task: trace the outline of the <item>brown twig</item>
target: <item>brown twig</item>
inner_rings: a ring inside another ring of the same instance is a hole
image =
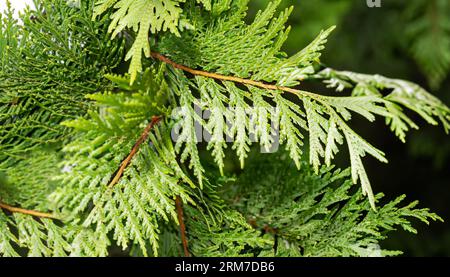
[[[146,127],[141,135],[134,145],[132,149],[126,158],[122,161],[120,166],[116,172],[116,173],[108,185],[108,188],[112,188],[119,181],[130,162],[139,149],[140,145],[148,138],[149,134],[152,129],[162,118],[161,116],[153,116],[150,123]]]
[[[29,210],[21,208],[11,206],[2,202],[0,202],[0,208],[8,211],[14,213],[19,213],[33,216],[43,218],[58,219],[57,217],[49,213],[39,212],[40,211]]]
[[[225,81],[229,81],[237,83],[245,84],[269,90],[283,91],[295,94],[304,94],[318,96],[311,93],[304,91],[282,86],[275,85],[243,78],[238,77],[230,76],[193,69],[183,65],[179,64],[160,54],[161,53],[152,52],[151,55],[152,57],[161,61],[165,63],[169,64],[175,68],[185,71],[194,75],[202,76],[206,77]]]
[[[261,229],[265,231],[263,232],[269,233],[275,235],[277,235],[279,232],[278,228],[274,228],[267,224],[264,224]],[[254,229],[260,229],[260,225],[259,227],[255,219],[251,218],[253,219],[249,219],[248,222]]]
[[[134,145],[128,156],[123,160],[119,168],[113,178],[108,184],[108,188],[112,188],[119,181],[125,170],[130,163],[132,159],[139,149],[140,145],[149,137],[150,132],[153,128],[162,118],[161,116],[153,116],[150,123],[146,127],[141,135]],[[179,196],[177,196],[175,202],[178,216],[178,220],[180,224],[180,230],[184,253],[187,258],[191,255],[189,254],[186,234],[186,229],[184,223],[182,203]]]
[[[179,224],[180,224],[180,230],[183,247],[185,257],[189,257],[190,255],[188,248],[188,244],[186,234],[186,228],[184,222],[184,218],[182,204],[181,198],[178,196],[177,196],[175,201]]]

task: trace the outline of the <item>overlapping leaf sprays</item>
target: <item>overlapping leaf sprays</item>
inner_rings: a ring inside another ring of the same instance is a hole
[[[304,192],[310,196],[299,207],[323,210],[321,221],[332,221],[334,207],[351,197],[344,193],[334,202],[315,201],[329,185],[348,189],[346,178],[324,176],[338,151],[340,145],[346,143],[349,150],[352,180],[355,184],[359,180],[372,208],[376,203],[362,159],[367,153],[384,162],[384,154],[359,136],[348,124],[353,114],[360,114],[371,122],[380,115],[400,139],[404,141],[406,130],[418,127],[402,110],[407,108],[416,112],[432,124],[442,123],[447,131],[449,127],[449,108],[417,86],[404,81],[328,69],[317,71],[317,62],[332,28],[325,30],[307,47],[290,57],[280,50],[290,31],[284,26],[292,9],[277,11],[279,1],[273,1],[249,23],[245,22],[248,0],[188,1],[157,1],[143,0],[81,1],[81,5],[67,5],[65,1],[42,0],[39,12],[28,12],[25,16],[35,15],[38,21],[27,21],[24,28],[18,27],[11,17],[5,19],[1,41],[16,41],[9,53],[19,55],[40,44],[55,61],[51,66],[53,75],[33,75],[38,83],[55,86],[59,89],[42,101],[37,101],[39,110],[56,111],[62,104],[52,98],[70,92],[71,86],[56,82],[61,70],[74,63],[63,54],[72,51],[77,55],[88,53],[99,69],[86,62],[73,68],[73,72],[84,72],[88,68],[101,76],[95,86],[87,76],[68,83],[83,87],[91,85],[96,89],[79,91],[81,98],[74,103],[83,103],[86,109],[75,109],[79,118],[61,123],[61,117],[49,116],[47,121],[68,134],[62,139],[21,148],[21,155],[8,155],[1,168],[8,176],[0,181],[0,198],[5,204],[0,218],[3,234],[0,238],[0,253],[15,256],[17,245],[30,249],[29,255],[60,255],[89,256],[108,255],[109,247],[116,245],[133,254],[152,255],[230,255],[271,255],[271,245],[278,238],[272,232],[262,235],[256,229],[260,228],[238,204],[228,201],[226,187],[219,189],[225,174],[226,137],[230,137],[242,168],[254,141],[268,149],[274,143],[272,134],[278,129],[281,143],[298,169],[309,166],[320,177],[313,183],[322,189]],[[424,220],[439,218],[425,210],[397,209],[398,201],[380,208],[380,214],[388,214],[396,221],[385,226],[406,225],[405,217],[412,215]],[[357,248],[337,248],[328,253],[311,250],[308,255],[360,255],[362,250],[355,246],[365,247],[383,237],[363,232],[347,242]],[[352,96],[327,96],[300,89],[305,79],[324,81],[339,91],[352,87]],[[60,17],[68,21],[75,31],[60,39],[57,31],[52,32],[62,43],[53,44],[40,36],[35,24],[43,24],[53,31]],[[196,131],[197,124],[212,135],[206,146],[211,151],[220,174],[206,169]],[[6,117],[1,131],[13,138],[22,127],[7,128],[16,104],[12,96],[1,106]],[[40,122],[28,121],[37,131],[21,137],[39,139],[48,133]],[[51,212],[58,220],[32,218],[29,211]],[[74,35],[79,28],[100,22],[105,23],[80,37]],[[113,38],[104,43],[97,39],[97,28],[103,32],[105,26]],[[131,63],[116,62],[103,66],[107,59],[99,53],[115,53],[114,57]],[[20,46],[29,25],[30,35],[37,35],[34,43]],[[208,118],[202,118],[195,109],[194,104],[212,112]],[[353,200],[352,208],[366,210],[368,202]],[[170,134],[175,123],[180,125],[178,140],[173,141]],[[373,223],[373,228],[389,221],[388,217],[379,216]],[[181,119],[171,118],[172,112],[181,106],[183,113]],[[42,167],[37,157],[47,157],[50,168]],[[1,70],[5,75],[12,61],[2,56],[6,64]],[[38,182],[30,182],[30,172],[43,178]],[[27,88],[41,98],[45,90]],[[3,91],[13,91],[16,86],[5,83]],[[14,150],[22,146],[18,140],[8,147]],[[25,193],[35,190],[41,195],[37,202],[35,196]],[[176,225],[185,225],[179,237]],[[304,229],[312,223],[304,217]],[[304,144],[308,146],[308,155],[303,154]],[[273,189],[282,188],[281,184],[273,183]],[[12,37],[6,30],[18,30]],[[293,206],[290,212],[298,214],[298,209]],[[127,47],[125,57],[121,56],[123,47]],[[127,66],[129,74],[120,74]],[[286,194],[296,194],[291,187]],[[309,163],[301,161],[307,155]],[[185,210],[181,217],[181,202]],[[270,174],[258,171],[251,174]],[[18,97],[24,91],[16,90]],[[19,206],[24,210],[10,209]],[[356,226],[359,220],[350,221]]]

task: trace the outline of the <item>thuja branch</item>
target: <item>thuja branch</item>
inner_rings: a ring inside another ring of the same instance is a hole
[[[40,212],[38,211],[25,209],[17,207],[11,206],[2,202],[0,202],[0,208],[8,211],[14,213],[19,213],[33,216],[43,218],[58,219],[56,216],[49,213]]]
[[[151,56],[156,59],[168,64],[176,68],[187,72],[194,75],[206,77],[224,81],[229,81],[237,83],[249,85],[269,90],[280,91],[287,92],[296,95],[300,97],[305,96],[315,100],[319,102],[331,112],[339,121],[346,129],[350,129],[345,122],[334,110],[326,100],[327,96],[322,95],[306,91],[278,85],[269,84],[259,81],[232,76],[230,76],[193,69],[184,65],[176,63],[163,55],[159,53],[155,52],[151,52]]]
[[[153,116],[150,122],[134,145],[132,149],[126,158],[122,162],[119,168],[113,178],[108,185],[108,188],[112,188],[116,184],[117,184],[124,172],[127,167],[130,163],[132,159],[138,151],[142,143],[146,141],[151,131],[154,127],[162,118],[162,116]],[[175,200],[176,209],[180,226],[180,230],[184,254],[188,258],[190,255],[188,248],[185,224],[184,223],[184,218],[181,198],[178,195]]]
[[[193,69],[184,65],[179,64],[173,61],[161,54],[156,52],[151,52],[152,57],[165,63],[169,64],[175,68],[185,71],[194,75],[206,77],[224,81],[229,81],[253,86],[269,90],[283,91],[298,95],[308,96],[312,98],[317,99],[321,98],[321,96],[316,94],[301,90],[295,89],[288,87],[275,85],[249,79],[239,78],[241,77],[230,76],[214,73]]]
[[[153,128],[162,118],[161,116],[153,116],[150,123],[146,127],[141,135],[134,145],[132,149],[128,155],[122,162],[111,181],[110,182],[109,181],[108,188],[112,188],[119,181],[128,165],[129,165],[132,159],[138,151],[142,143],[146,141],[150,133],[150,132]]]
[[[155,52],[151,52],[151,56],[154,58],[172,66],[175,68],[179,69],[194,75],[206,77],[224,81],[229,81],[237,83],[249,85],[269,90],[280,91],[287,92],[296,95],[300,97],[305,96],[315,100],[323,105],[338,119],[340,123],[346,127],[351,130],[341,118],[334,110],[326,100],[327,96],[322,95],[306,91],[278,85],[269,84],[259,81],[232,76],[230,76],[193,69],[184,65],[176,63],[163,55],[159,53]]]

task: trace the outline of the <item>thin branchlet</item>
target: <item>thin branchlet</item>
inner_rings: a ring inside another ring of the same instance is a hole
[[[139,138],[134,145],[130,152],[124,160],[122,161],[120,166],[109,183],[107,188],[111,188],[116,184],[117,184],[126,169],[135,155],[138,151],[142,143],[146,141],[150,133],[153,128],[162,118],[161,116],[153,116],[150,122],[144,130]]]
[[[301,90],[295,89],[288,87],[270,84],[258,81],[232,76],[223,75],[221,74],[208,72],[200,70],[197,70],[175,62],[163,55],[159,53],[155,52],[151,52],[152,57],[170,65],[176,68],[187,72],[197,76],[201,76],[215,79],[225,81],[229,81],[233,82],[252,86],[257,87],[268,90],[281,91],[288,92],[297,95],[307,95],[316,98],[321,96]]]
[[[1,202],[0,203],[0,208],[8,211],[13,213],[17,213],[34,216],[34,217],[45,218],[55,219],[59,219],[58,217],[50,213],[48,213],[32,210],[25,209],[9,205],[5,203]]]
[[[185,257],[189,257],[190,255],[190,253],[188,249],[188,242],[186,233],[186,229],[184,221],[184,214],[182,205],[182,201],[180,197],[178,196],[177,196],[175,201],[178,218],[179,223],[180,227],[180,232],[182,241],[183,249]]]

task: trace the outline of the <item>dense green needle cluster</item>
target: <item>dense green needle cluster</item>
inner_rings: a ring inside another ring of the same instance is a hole
[[[292,8],[279,11],[280,0],[272,1],[250,21],[247,17],[248,0],[37,0],[35,10],[27,10],[15,21],[10,8],[1,18],[0,41],[0,256],[106,256],[118,249],[129,255],[160,256],[369,256],[394,255],[400,252],[380,249],[378,242],[398,227],[415,233],[409,219],[415,218],[427,223],[441,218],[425,209],[416,209],[416,202],[401,207],[404,196],[386,204],[380,203],[381,194],[374,195],[362,160],[368,154],[385,163],[385,154],[362,138],[349,124],[353,116],[361,116],[371,123],[380,116],[400,140],[405,141],[407,130],[418,127],[404,110],[415,112],[429,123],[450,130],[450,108],[418,86],[406,81],[320,67],[319,58],[334,27],[322,31],[309,45],[289,57],[281,50],[291,29],[285,25]],[[301,89],[305,80],[324,83],[338,93],[332,96]],[[333,160],[344,145],[348,149],[349,169],[333,169]],[[239,174],[228,171],[225,164],[235,156],[243,171]],[[265,152],[279,152],[271,154],[258,154],[256,144]]]

